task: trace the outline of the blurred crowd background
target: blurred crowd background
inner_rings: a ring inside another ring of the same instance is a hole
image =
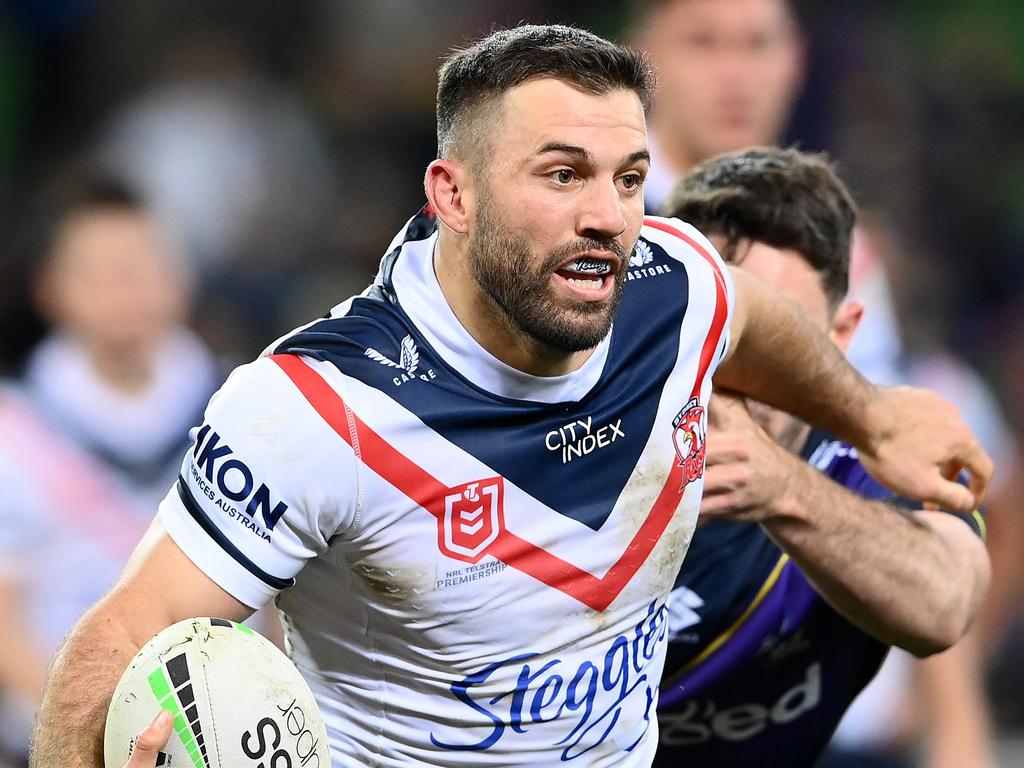
[[[627,0],[288,0],[2,0],[0,9],[0,374],[21,384],[0,389],[0,475],[11,511],[0,515],[0,629],[0,658],[46,657],[64,625],[58,616],[44,645],[8,653],[18,632],[4,608],[32,594],[38,602],[84,577],[69,551],[44,543],[53,527],[107,526],[136,535],[166,489],[189,426],[227,370],[259,353],[270,341],[367,285],[392,234],[422,204],[421,172],[435,155],[434,96],[436,69],[445,52],[494,28],[524,21],[574,23],[611,38],[630,39],[636,10]],[[1019,0],[834,0],[796,3],[804,40],[802,86],[781,140],[831,154],[864,210],[874,254],[854,261],[854,283],[893,325],[863,330],[885,360],[876,377],[933,382],[974,410],[1002,470],[1003,495],[1016,500],[1016,445],[1024,426],[1024,13]],[[982,658],[995,732],[1007,744],[1024,730],[1024,582],[1011,564],[1024,561],[1024,541],[1013,518],[1002,514],[992,546],[1003,548],[994,616],[985,617]],[[86,326],[100,329],[107,370],[98,376],[69,341]],[[6,698],[33,690],[39,681],[15,663]],[[120,564],[126,541],[97,544],[111,564]],[[64,518],[40,511],[34,530],[16,515],[62,506]],[[118,248],[149,251],[146,263],[114,257]],[[884,291],[871,287],[877,259],[884,262]],[[95,480],[97,463],[111,470],[109,488]],[[23,568],[43,569],[28,585]],[[115,512],[114,495],[131,501]]]

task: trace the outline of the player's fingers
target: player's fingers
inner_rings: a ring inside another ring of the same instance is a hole
[[[969,472],[968,485],[975,498],[976,505],[981,503],[985,495],[994,470],[993,461],[980,445],[974,442],[958,458],[960,465]]]
[[[152,723],[139,734],[132,754],[125,768],[155,768],[159,751],[165,746],[172,732],[173,716],[166,710],[161,710]]]
[[[969,512],[977,507],[975,495],[970,489],[957,482],[943,478],[939,478],[933,491],[925,501],[932,502],[943,508],[961,512]]]
[[[705,466],[713,466],[730,463],[747,461],[750,451],[746,442],[732,433],[720,431],[709,434],[705,448]]]
[[[706,468],[704,476],[704,486],[703,495],[705,499],[723,494],[730,494],[741,490],[747,478],[747,473],[743,467],[725,464]]]
[[[699,511],[700,515],[709,516],[718,516],[738,508],[741,501],[741,496],[737,492],[724,490],[715,494],[705,495],[702,499]]]

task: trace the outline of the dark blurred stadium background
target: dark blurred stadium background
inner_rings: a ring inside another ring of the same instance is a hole
[[[232,362],[250,358],[273,338],[366,285],[391,234],[421,203],[421,170],[434,157],[433,98],[436,65],[448,49],[494,27],[525,21],[574,23],[614,38],[627,33],[629,3],[587,0],[288,0],[4,0],[0,12],[0,372],[12,375],[44,329],[29,300],[26,278],[38,256],[34,227],[42,201],[72,168],[97,163],[136,180],[177,238],[197,288],[193,323],[221,356]],[[1024,26],[1021,0],[833,0],[803,3],[804,26],[810,44],[808,82],[787,135],[804,148],[829,150],[858,196],[885,213],[902,246],[890,267],[903,332],[911,348],[950,347],[989,376],[1019,437],[1024,422]],[[993,664],[989,687],[1005,745],[1024,729],[1022,633],[1016,632]]]

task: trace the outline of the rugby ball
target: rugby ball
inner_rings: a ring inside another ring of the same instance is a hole
[[[156,764],[175,768],[331,768],[326,728],[310,689],[290,659],[272,643],[245,625],[218,618],[195,618],[179,622],[160,632],[139,651],[122,675],[108,709],[104,737],[104,757],[107,768],[122,768],[130,757],[138,734],[150,724],[162,707],[174,715],[174,732]]]

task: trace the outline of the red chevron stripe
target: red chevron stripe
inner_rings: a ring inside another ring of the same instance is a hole
[[[685,488],[681,466],[675,463],[656,501],[622,554],[603,577],[598,577],[503,528],[487,551],[495,558],[600,612],[618,596],[649,556],[674,515]],[[329,426],[356,451],[360,460],[411,500],[441,521],[444,517],[444,497],[452,490],[404,455],[358,417],[328,383],[297,355],[278,354],[271,357]],[[716,307],[709,335],[702,348],[698,373],[691,396],[698,396],[723,330],[727,313],[724,278],[715,261],[702,246],[674,228],[660,222],[648,221],[649,225],[679,237],[697,250],[714,268],[716,280]]]

